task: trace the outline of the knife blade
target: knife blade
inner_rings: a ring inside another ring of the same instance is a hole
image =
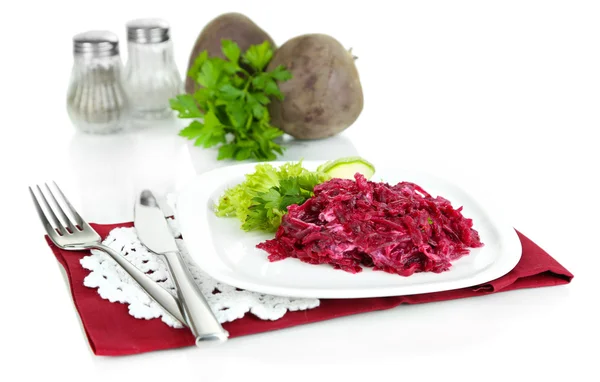
[[[143,190],[135,204],[134,219],[134,225],[140,240],[149,250],[164,257],[177,290],[179,307],[189,327],[196,339],[196,345],[200,346],[205,342],[221,342],[226,340],[229,334],[221,325],[208,304],[206,299],[195,282],[181,255],[166,219],[164,213],[153,194],[150,190]]]

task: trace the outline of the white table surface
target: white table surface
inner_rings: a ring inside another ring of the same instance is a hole
[[[302,6],[280,1],[173,2],[93,1],[17,2],[3,8],[0,84],[3,120],[0,134],[2,179],[2,278],[6,287],[3,295],[0,331],[3,380],[61,379],[65,381],[314,380],[371,380],[375,378],[423,380],[457,379],[478,381],[507,380],[592,380],[597,377],[599,241],[599,177],[598,130],[600,126],[600,13],[597,1],[413,2],[344,2],[304,1]],[[176,123],[123,136],[95,137],[75,134],[65,112],[65,93],[72,63],[71,36],[86,29],[108,29],[117,32],[124,43],[124,23],[133,18],[158,15],[171,22],[177,61],[183,74],[190,48],[199,30],[214,16],[233,9],[249,15],[281,44],[295,35],[311,32],[329,33],[354,51],[364,90],[366,107],[356,123],[337,138],[291,149],[284,159],[326,159],[356,152],[375,163],[395,161],[422,169],[438,171],[467,187],[477,188],[498,203],[512,223],[576,275],[571,285],[511,292],[467,299],[398,308],[235,339],[214,349],[191,348],[114,358],[92,355],[59,267],[43,239],[43,232],[28,195],[27,186],[54,178],[89,222],[112,223],[131,219],[133,200],[138,189],[149,186],[160,192],[176,191],[196,174],[215,166],[214,153],[195,148],[178,136]]]

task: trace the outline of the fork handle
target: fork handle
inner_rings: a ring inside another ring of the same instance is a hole
[[[164,255],[175,284],[177,291],[181,309],[190,329],[195,337],[197,346],[204,346],[205,342],[220,343],[227,340],[229,333],[223,328],[210,307],[206,299],[199,289],[179,252],[166,252]]]
[[[184,325],[188,326],[184,317],[180,309],[178,300],[168,292],[116,251],[109,247],[100,243],[94,246],[94,248],[102,251],[109,255],[113,259],[134,279],[149,296],[152,299],[165,309],[172,317]]]

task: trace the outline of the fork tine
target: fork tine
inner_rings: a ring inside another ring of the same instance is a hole
[[[46,229],[48,234],[55,231],[57,229],[60,231],[61,235],[65,235],[64,228],[59,221],[53,211],[48,204],[46,199],[39,186],[37,186],[40,196],[40,198],[36,197],[36,196],[31,187],[29,187],[30,193],[32,197],[40,218]],[[48,211],[48,215],[44,212],[40,204],[40,199],[42,200],[42,204],[46,207]],[[50,223],[48,219],[49,214],[51,219],[54,224],[54,226]]]
[[[51,225],[45,215],[31,187],[29,187],[30,194],[34,203],[35,206],[40,219],[46,230],[48,231],[48,229],[52,230],[53,229]]]
[[[85,223],[81,217],[71,204],[62,191],[54,181],[53,182],[54,186],[69,209],[71,214],[73,215],[76,221],[75,224],[80,226],[80,228],[84,229],[84,225],[88,225]]]
[[[52,192],[49,187],[47,183],[45,185],[45,189],[46,189],[50,197],[54,203],[56,205],[58,214],[63,220],[66,224],[68,229],[73,233],[76,229],[75,225],[71,222],[71,220],[65,213]]]

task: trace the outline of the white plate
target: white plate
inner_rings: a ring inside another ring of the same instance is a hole
[[[484,246],[457,260],[448,271],[439,274],[431,273],[419,273],[406,277],[365,268],[359,274],[351,274],[327,265],[311,265],[294,258],[290,258],[275,262],[268,262],[266,251],[255,248],[257,244],[274,236],[272,234],[248,233],[241,230],[239,221],[234,218],[221,218],[214,215],[213,207],[224,190],[244,180],[244,174],[253,172],[255,164],[251,163],[221,168],[199,175],[180,192],[177,199],[176,213],[189,253],[200,268],[217,280],[239,288],[268,294],[293,297],[328,298],[355,298],[417,294],[462,288],[484,283],[506,275],[518,262],[521,255],[521,244],[514,229],[489,208],[457,186],[436,176],[406,169],[376,166],[377,171],[372,180],[394,184],[400,181],[410,181],[418,184],[434,196],[439,195],[449,199],[455,208],[463,205],[463,215],[472,219]],[[303,164],[307,169],[315,169],[321,162],[310,161]],[[284,162],[273,162],[276,167]]]

